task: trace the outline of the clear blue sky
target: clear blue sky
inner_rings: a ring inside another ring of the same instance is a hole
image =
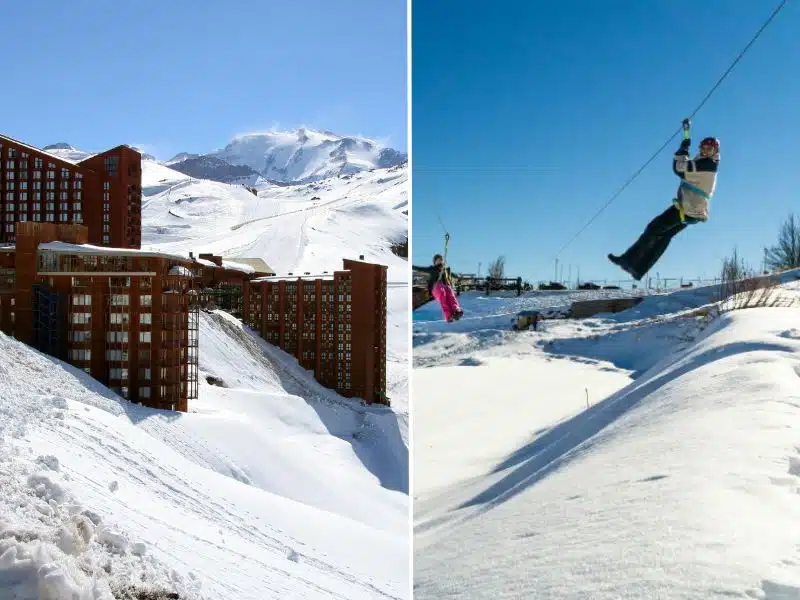
[[[90,152],[124,143],[140,145],[163,160],[180,151],[205,152],[224,146],[234,134],[274,128],[289,129],[302,125],[386,141],[397,150],[407,151],[407,9],[405,0],[347,0],[344,4],[322,0],[287,1],[251,0],[228,1],[140,0],[133,2],[75,0],[68,2],[3,2],[0,11],[0,55],[3,59],[3,92],[0,96],[0,132],[38,146],[63,141]]]
[[[709,0],[688,4],[654,0],[511,0],[497,4],[465,0],[458,2],[415,2],[412,7],[412,249],[414,264],[430,264],[431,255],[443,249],[443,233],[437,213],[452,235],[447,259],[454,271],[474,272],[502,254],[506,256],[507,274],[536,280],[553,278],[555,254],[610,198],[687,117],[778,4],[770,0]],[[735,244],[750,264],[760,266],[763,245],[772,243],[783,220],[793,208],[800,214],[800,36],[800,5],[790,1],[693,120],[693,154],[701,138],[711,134],[721,139],[721,163],[716,194],[711,203],[709,222],[692,226],[677,236],[650,275],[665,277],[713,277]],[[608,252],[622,253],[639,235],[649,220],[667,208],[679,181],[671,171],[671,158],[680,141],[678,137],[560,256],[564,278],[580,269],[581,279],[622,279],[628,276],[605,259]]]

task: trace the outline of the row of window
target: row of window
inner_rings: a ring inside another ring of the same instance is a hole
[[[15,166],[15,161],[9,159],[6,163],[5,179],[8,181],[13,180],[28,180],[29,178],[27,162],[21,161],[18,167]],[[50,182],[54,182],[56,178],[56,173],[53,169],[45,172],[45,178]],[[72,186],[74,189],[82,189],[82,177],[77,174]],[[61,178],[62,182],[62,189],[70,189],[68,178],[69,174],[66,175],[62,172]],[[39,170],[29,171],[36,182],[42,180],[42,171]],[[42,166],[38,166],[34,169],[40,169]],[[15,171],[16,167],[20,169],[19,171]]]
[[[80,204],[82,197],[81,192],[74,192],[71,201],[68,192],[59,192],[59,199],[65,207],[61,210],[68,210],[68,205]],[[22,201],[28,201],[29,197],[29,193],[25,191],[16,192],[12,191],[5,194],[5,203],[14,202],[17,200]],[[56,198],[55,192],[46,192],[44,199],[50,202],[55,202]],[[42,201],[42,192],[32,192],[31,199],[37,202]]]
[[[8,179],[4,185],[6,191],[25,190],[29,190],[29,183],[26,178],[21,177],[21,181],[14,181],[13,173]],[[31,189],[36,190],[40,190],[45,189],[50,191],[54,191],[57,189],[55,181],[47,181],[43,189],[41,181],[34,181]],[[73,183],[72,187],[74,194],[80,194],[82,189],[82,181],[76,181],[71,182]],[[70,186],[68,181],[62,181],[60,188],[62,191],[69,190]],[[17,187],[17,182],[20,185]]]

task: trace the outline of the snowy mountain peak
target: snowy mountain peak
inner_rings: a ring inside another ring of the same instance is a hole
[[[169,165],[182,162],[186,160],[199,158],[201,156],[200,154],[184,152],[180,152],[174,156],[170,159],[164,162],[165,165]]]
[[[44,147],[43,150],[48,151],[55,150],[59,150],[74,151],[78,149],[67,143],[62,142],[60,143],[52,144]]]
[[[316,181],[343,174],[395,166],[408,160],[406,154],[384,146],[376,141],[356,136],[341,136],[330,132],[304,127],[289,131],[256,132],[237,135],[222,149],[210,154],[232,165],[248,166],[270,180],[286,183],[302,183]]]

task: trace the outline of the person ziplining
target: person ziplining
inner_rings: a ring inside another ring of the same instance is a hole
[[[691,146],[690,123],[688,119],[684,119],[683,124],[684,139],[673,157],[673,171],[681,180],[671,206],[651,221],[638,239],[621,255],[608,254],[609,260],[627,272],[637,281],[641,280],[663,255],[674,236],[690,225],[707,221],[709,217],[709,202],[715,192],[720,156],[720,141],[714,137],[706,137],[700,142],[698,153],[694,159],[689,159],[689,150]]]
[[[459,319],[463,316],[463,310],[460,306],[454,292],[450,269],[445,262],[445,257],[439,254],[433,256],[433,264],[427,267],[413,266],[413,270],[428,273],[428,291],[439,303],[444,317],[447,322],[452,322]],[[450,235],[445,233],[445,255],[446,257]]]

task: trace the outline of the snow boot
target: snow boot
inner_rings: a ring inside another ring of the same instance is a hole
[[[609,253],[608,258],[611,262],[619,267],[628,273],[634,280],[639,281],[644,276],[637,272],[622,258]]]

